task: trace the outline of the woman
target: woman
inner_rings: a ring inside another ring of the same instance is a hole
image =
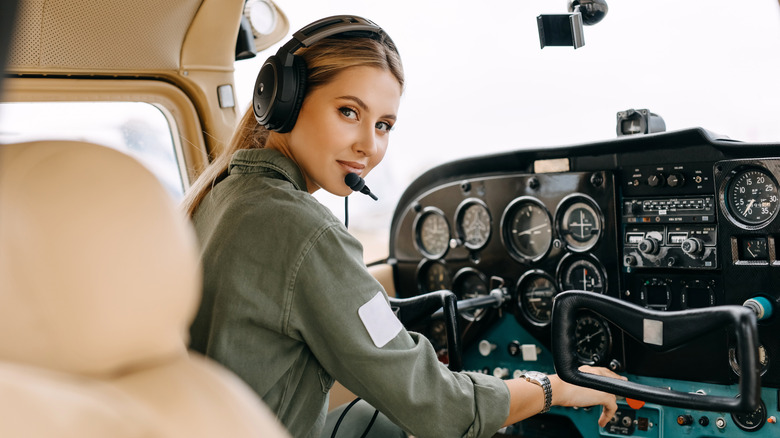
[[[364,177],[383,159],[397,114],[404,82],[400,57],[390,39],[378,28],[367,32],[347,31],[324,37],[294,53],[303,60],[306,87],[300,110],[291,115],[292,122],[268,122],[272,132],[255,121],[267,121],[264,97],[270,82],[260,70],[253,111],[247,112],[229,146],[200,177],[184,201],[201,243],[205,275],[203,304],[191,329],[192,348],[221,362],[248,382],[274,411],[293,436],[319,436],[325,420],[328,392],[335,379],[378,409],[403,430],[420,437],[491,436],[500,428],[546,409],[544,389],[524,379],[504,380],[476,373],[453,373],[439,362],[428,340],[418,334],[407,332],[391,314],[383,288],[365,269],[361,246],[327,208],[310,195],[320,189],[345,197],[353,191],[343,182],[349,172]],[[600,424],[605,425],[617,408],[614,396],[569,385],[550,375],[552,404],[570,406],[604,405]],[[593,368],[593,372],[615,376],[607,370]],[[302,46],[292,41],[284,47]]]

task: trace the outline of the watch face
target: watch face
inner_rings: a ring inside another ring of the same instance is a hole
[[[544,413],[548,412],[551,406],[552,398],[552,391],[551,384],[549,378],[546,374],[539,372],[533,371],[529,371],[522,375],[525,379],[534,383],[538,385],[542,388],[544,392],[545,402],[544,407],[540,413]]]
[[[529,378],[536,380],[542,380],[547,377],[546,375],[540,372],[534,371],[530,371],[523,374]]]

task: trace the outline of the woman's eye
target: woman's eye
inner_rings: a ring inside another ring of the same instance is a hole
[[[346,117],[352,119],[356,119],[357,115],[356,111],[351,108],[347,107],[343,107],[338,110]]]
[[[390,132],[393,128],[393,126],[386,122],[377,122],[375,126],[375,128],[381,131]]]

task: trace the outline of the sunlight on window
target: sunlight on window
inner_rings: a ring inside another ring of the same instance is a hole
[[[177,159],[170,125],[164,114],[155,106],[147,103],[136,102],[18,102],[0,104],[0,143],[11,143],[54,139],[84,141],[99,144],[118,150],[136,158],[156,175],[171,195],[178,201],[183,196],[184,186]]]

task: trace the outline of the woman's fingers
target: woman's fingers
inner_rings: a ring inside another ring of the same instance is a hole
[[[601,404],[603,408],[597,424],[601,427],[605,427],[612,418],[613,418],[617,411],[616,397],[612,394],[604,393],[605,398]],[[578,368],[580,371],[603,376],[623,380],[627,380],[627,377],[621,376],[606,368],[600,367],[593,367],[584,365]]]
[[[617,411],[617,407],[616,400],[615,396],[610,394],[609,399],[602,405],[603,407],[602,412],[599,418],[598,423],[600,427],[605,427],[610,420],[614,417]]]
[[[627,378],[619,375],[608,369],[603,367],[594,367],[586,365],[579,366],[580,371],[612,378],[616,378],[622,380],[627,380]]]

